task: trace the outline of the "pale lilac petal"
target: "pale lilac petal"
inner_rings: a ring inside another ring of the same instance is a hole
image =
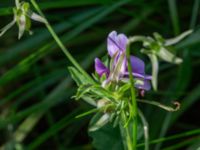
[[[123,52],[125,52],[127,43],[128,43],[128,38],[123,34],[119,34],[118,36],[116,31],[112,31],[108,36],[107,41],[107,48],[108,52],[111,57],[118,51]]]
[[[118,46],[116,45],[117,37],[117,32],[116,31],[112,31],[108,36],[107,41],[107,48],[108,52],[111,57],[119,50]]]
[[[123,60],[120,72],[121,72],[121,75],[124,75],[125,71],[126,72],[127,60],[125,57],[124,60]]]
[[[126,73],[127,65],[127,60],[125,56],[124,57],[124,58],[121,65],[120,71],[120,75],[124,75]],[[113,67],[115,68],[120,58],[121,56],[122,58],[122,54],[118,53],[118,54],[114,60]]]
[[[127,39],[126,35],[122,34],[119,34],[118,37],[118,41],[117,42],[120,47],[120,51],[124,52],[126,49],[126,48],[128,41],[128,37]]]
[[[109,69],[103,64],[99,58],[95,58],[95,69],[98,74],[100,77],[105,73],[108,78],[109,73]]]

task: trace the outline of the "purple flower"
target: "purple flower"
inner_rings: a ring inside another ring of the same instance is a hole
[[[151,87],[150,82],[151,78],[152,80],[152,76],[148,75],[145,74],[145,65],[143,61],[137,57],[133,56],[130,57],[130,58],[132,70],[132,74],[135,78],[136,79],[143,81],[143,84],[137,84],[136,82],[135,86],[139,89],[150,90]],[[127,78],[129,75],[128,69],[126,69],[126,72],[124,74]]]
[[[95,58],[95,69],[98,74],[100,77],[104,74],[106,74],[106,77],[108,77],[110,72],[108,68],[103,64],[99,58]]]
[[[125,56],[126,48],[128,42],[128,38],[123,34],[118,34],[118,36],[116,31],[112,31],[108,36],[107,41],[107,47],[110,57],[114,59],[114,61],[111,68],[110,69],[105,66],[97,57],[95,60],[95,69],[97,73],[98,73],[100,77],[104,74],[106,74],[107,80],[112,80],[114,70],[116,69],[118,65],[120,65],[120,69],[118,74],[117,75],[119,79],[127,79],[129,78],[128,65],[126,57],[122,57]],[[130,60],[131,58],[132,73],[136,80],[135,87],[142,90],[150,90],[151,86],[150,85],[151,76],[145,74],[145,65],[143,61],[137,57],[131,55]],[[118,62],[121,61],[121,64]],[[123,59],[122,61],[120,60]]]

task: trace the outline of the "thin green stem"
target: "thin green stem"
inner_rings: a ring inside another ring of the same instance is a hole
[[[181,138],[189,136],[195,135],[200,133],[200,129],[195,129],[197,130],[193,130],[178,134],[172,136],[166,137],[161,138],[150,141],[149,144],[154,144],[162,142],[164,142],[172,140]],[[138,144],[137,147],[140,147],[145,145],[145,143],[140,143],[142,144]]]
[[[124,126],[124,125],[126,122],[126,117],[124,112],[122,112],[121,115],[122,122],[120,124],[120,129],[123,142],[125,150],[134,150],[133,147],[132,141],[131,138],[129,131],[129,126]]]
[[[195,0],[193,6],[191,18],[190,25],[190,29],[194,29],[195,25],[197,21],[198,16],[198,12],[200,3],[199,0]]]
[[[195,142],[200,140],[200,136],[195,137],[191,138],[185,140],[178,143],[165,148],[162,149],[164,150],[176,150],[182,148]]]
[[[133,119],[133,141],[132,139],[133,143],[132,143],[133,145],[133,150],[136,150],[137,140],[137,112],[138,114],[137,110],[137,106],[136,97],[134,86],[134,79],[132,73],[132,69],[130,59],[130,44],[128,44],[127,47],[127,54],[128,66],[129,76],[131,84],[131,93],[132,105],[133,109],[132,111],[133,115],[132,113]]]
[[[34,7],[43,18],[45,18],[46,22],[45,24],[48,30],[51,34],[54,39],[63,52],[67,57],[70,61],[80,72],[81,73],[91,82],[94,82],[90,76],[88,74],[79,64],[73,57],[69,52],[67,48],[64,45],[55,32],[45,17],[38,5],[35,1],[36,0],[31,0],[31,2]]]
[[[177,3],[176,5],[177,1],[175,0],[168,0],[169,9],[172,23],[173,27],[173,28],[175,35],[178,35],[180,32],[180,28],[178,16],[177,7]]]
[[[168,106],[167,106],[156,101],[148,100],[141,99],[137,99],[138,102],[140,102],[152,105],[156,106],[170,112],[172,112],[176,111],[180,109],[180,103],[176,102],[173,102],[174,107]]]
[[[136,35],[136,36],[129,37],[129,43],[139,42],[143,42],[150,41],[144,36]]]
[[[149,133],[148,129],[149,131],[149,126],[147,121],[144,115],[140,109],[138,109],[138,113],[140,117],[143,124],[144,132],[144,137],[145,141],[144,139],[145,146],[144,150],[149,150]]]

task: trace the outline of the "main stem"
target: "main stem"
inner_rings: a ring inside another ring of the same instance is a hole
[[[127,54],[128,66],[129,75],[131,86],[131,93],[132,105],[133,109],[132,113],[133,111],[132,117],[133,115],[133,124],[132,128],[133,132],[132,135],[133,133],[133,140],[132,138],[133,144],[132,142],[133,148],[133,150],[136,150],[137,142],[137,112],[138,114],[137,107],[136,96],[135,92],[134,83],[134,79],[132,73],[132,69],[130,59],[130,45],[128,42],[126,53]]]
[[[31,0],[32,5],[33,5],[40,15],[44,18],[45,18],[46,22],[45,24],[48,30],[51,34],[54,39],[63,52],[67,57],[70,61],[80,72],[81,73],[91,82],[93,82],[92,78],[88,75],[88,74],[79,64],[73,57],[69,52],[67,48],[64,45],[55,32],[49,23],[40,9],[38,5],[35,1],[36,0]]]
[[[120,129],[123,142],[124,146],[124,149],[127,150],[133,150],[133,146],[131,138],[129,131],[129,126],[124,126],[124,125],[126,122],[126,117],[124,112],[122,110],[121,116],[122,122],[120,124]]]

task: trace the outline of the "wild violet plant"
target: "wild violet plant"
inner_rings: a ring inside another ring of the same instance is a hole
[[[157,33],[154,34],[154,37],[134,36],[129,38],[123,34],[119,34],[115,31],[112,31],[107,38],[107,46],[108,56],[104,56],[103,62],[99,58],[95,58],[95,72],[93,75],[95,82],[93,83],[88,82],[74,67],[68,67],[73,78],[76,82],[78,86],[77,94],[74,96],[77,100],[82,99],[95,107],[95,108],[76,117],[81,117],[96,112],[96,114],[93,118],[90,124],[89,131],[93,132],[99,129],[109,122],[113,124],[113,127],[120,126],[122,136],[125,142],[124,148],[129,150],[136,149],[137,137],[137,116],[139,116],[145,125],[145,119],[142,113],[142,111],[137,108],[137,102],[145,103],[157,106],[167,111],[177,111],[181,105],[177,102],[173,102],[174,107],[167,106],[157,102],[143,99],[145,92],[151,91],[151,81],[155,91],[157,88],[158,60],[159,59],[171,63],[180,64],[183,60],[175,56],[168,48],[168,46],[173,45],[191,33],[193,31],[187,31],[175,38],[168,40],[166,40]],[[147,55],[150,59],[152,64],[152,75],[147,75],[145,72],[145,63],[139,58],[130,54],[130,45],[134,42],[142,42],[144,46],[140,49],[142,53]],[[145,149],[148,149],[148,127],[144,126],[145,140]]]
[[[76,117],[78,118],[92,113],[96,113],[90,123],[89,132],[94,132],[110,122],[114,127],[119,126],[124,146],[124,149],[131,150],[135,150],[137,145],[137,132],[138,116],[142,120],[144,127],[145,150],[148,150],[148,125],[142,112],[137,105],[138,102],[154,105],[168,111],[174,111],[178,110],[180,105],[178,102],[174,102],[174,107],[167,106],[156,101],[142,99],[145,97],[145,93],[151,90],[151,83],[154,90],[157,90],[157,81],[159,66],[159,60],[165,61],[169,63],[178,64],[182,63],[182,59],[175,56],[170,50],[170,46],[174,45],[191,33],[191,30],[185,32],[175,38],[165,40],[162,36],[157,33],[153,33],[153,37],[143,36],[133,36],[128,38],[125,34],[117,34],[117,31],[112,31],[107,38],[107,47],[108,55],[107,55],[101,59],[97,58],[94,59],[95,72],[92,77],[86,73],[86,72],[76,61],[65,47],[48,22],[35,1],[36,0],[30,0],[34,7],[38,12],[38,14],[34,13],[30,10],[30,4],[26,2],[20,2],[19,0],[15,0],[16,7],[13,8],[14,17],[13,21],[3,28],[0,33],[0,37],[11,27],[16,23],[18,24],[19,30],[18,38],[21,38],[25,30],[29,31],[31,22],[30,19],[32,19],[44,23],[51,34],[64,53],[74,66],[69,68],[71,75],[78,87],[77,94],[73,97],[76,99],[82,99],[93,106],[95,108]],[[142,42],[141,53],[147,55],[150,59],[152,67],[152,75],[145,74],[145,65],[144,61],[137,57],[130,54],[130,45],[136,42]]]

